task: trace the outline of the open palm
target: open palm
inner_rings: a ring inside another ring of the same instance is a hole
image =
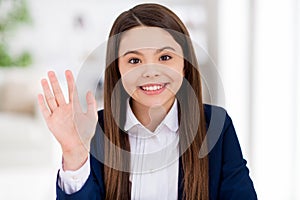
[[[97,108],[95,99],[91,92],[87,92],[86,99],[88,107],[87,112],[83,112],[80,104],[75,83],[74,78],[71,71],[67,70],[65,74],[67,79],[69,98],[68,104],[65,99],[58,81],[56,77],[54,72],[50,71],[48,74],[52,90],[50,88],[48,81],[43,78],[41,82],[44,94],[39,94],[38,98],[40,109],[46,122],[49,129],[55,137],[60,144],[63,152],[70,152],[78,148],[85,147],[88,151],[89,147],[90,141],[94,134],[97,121]]]

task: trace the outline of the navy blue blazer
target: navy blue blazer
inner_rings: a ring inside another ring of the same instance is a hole
[[[251,179],[249,176],[249,171],[246,165],[246,161],[243,157],[236,133],[231,119],[223,108],[209,105],[204,105],[204,109],[207,123],[207,131],[209,154],[209,200],[253,200],[257,199],[256,193]],[[58,181],[56,184],[57,200],[97,200],[104,199],[105,193],[103,174],[103,164],[97,160],[103,160],[103,152],[101,148],[103,145],[103,141],[99,133],[99,126],[97,126],[96,133],[91,142],[91,157],[90,161],[91,165],[91,172],[86,182],[79,191],[70,195],[64,193],[58,185]],[[183,191],[183,186],[182,182],[183,178],[183,171],[181,159],[179,160],[178,199],[181,199]],[[103,127],[103,111],[98,112],[100,126]],[[95,159],[94,155],[99,156],[99,158]]]

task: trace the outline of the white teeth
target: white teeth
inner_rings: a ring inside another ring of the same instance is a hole
[[[148,91],[155,91],[160,89],[164,86],[160,85],[158,86],[142,86],[142,89]]]

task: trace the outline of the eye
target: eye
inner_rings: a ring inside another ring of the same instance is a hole
[[[171,59],[172,57],[168,55],[164,55],[160,57],[160,61],[166,61]]]
[[[132,58],[128,61],[130,64],[134,64],[141,63],[141,60],[137,58]]]

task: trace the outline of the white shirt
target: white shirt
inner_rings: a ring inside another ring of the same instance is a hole
[[[179,140],[178,129],[178,119],[177,100],[175,100],[170,110],[164,119],[155,130],[154,133],[145,128],[137,119],[132,111],[128,99],[127,104],[126,120],[124,128],[128,133],[131,150],[131,169],[130,180],[132,184],[131,193],[131,199],[141,199],[145,200],[152,199],[177,199],[178,189],[179,148],[178,144]],[[67,194],[71,194],[81,189],[90,174],[90,162],[88,158],[86,163],[77,171],[65,171],[61,168],[59,172],[59,177],[58,184]]]

